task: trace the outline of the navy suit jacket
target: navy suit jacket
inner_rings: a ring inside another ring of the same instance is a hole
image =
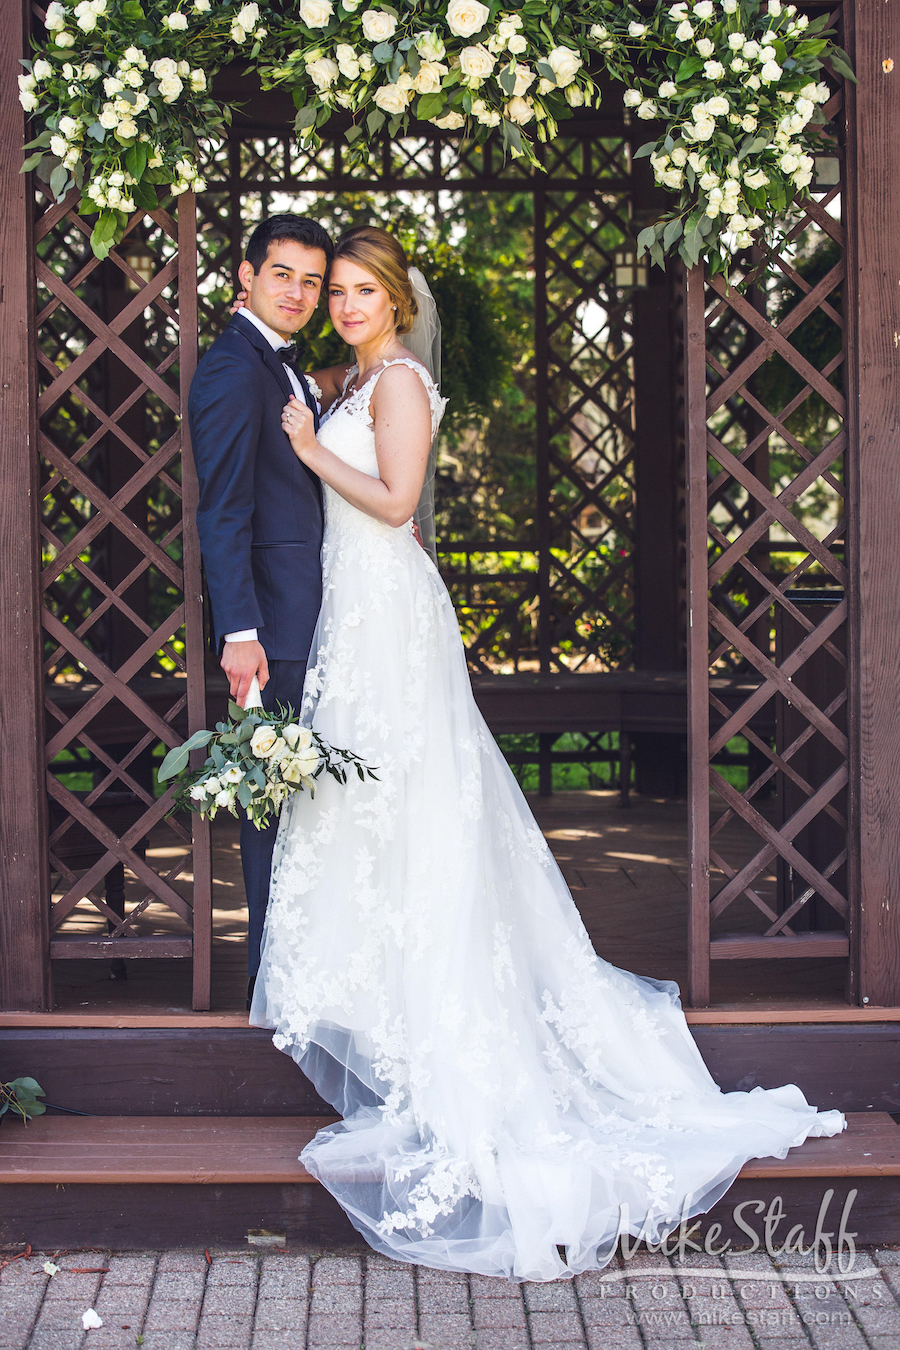
[[[321,483],[297,458],[281,425],[281,410],[293,392],[281,359],[262,333],[238,313],[201,359],[192,382],[188,407],[191,436],[200,489],[197,523],[216,647],[220,648],[225,634],[255,627],[269,659],[307,661],[322,594],[320,554],[323,530]],[[300,377],[308,403],[315,413],[315,405],[304,378]]]

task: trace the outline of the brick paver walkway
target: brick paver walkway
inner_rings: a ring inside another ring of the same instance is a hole
[[[896,1350],[900,1347],[900,1249],[859,1249],[853,1270],[838,1279],[817,1278],[811,1257],[789,1257],[775,1262],[760,1254],[697,1259],[682,1265],[658,1255],[643,1254],[571,1281],[523,1285],[405,1266],[368,1253],[260,1252],[217,1250],[117,1253],[87,1252],[0,1257],[0,1350],[263,1350],[553,1350],[688,1350],[689,1345],[721,1350]],[[82,1318],[90,1308],[104,1321],[101,1329],[82,1330]],[[48,1276],[43,1266],[51,1258],[60,1268]]]

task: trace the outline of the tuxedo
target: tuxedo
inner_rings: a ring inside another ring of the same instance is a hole
[[[199,484],[197,523],[215,646],[220,652],[226,636],[256,629],[268,661],[270,678],[261,696],[269,711],[281,703],[299,712],[305,670],[322,596],[321,557],[323,514],[320,481],[296,456],[281,425],[282,408],[295,391],[281,355],[258,327],[238,313],[201,359],[191,385],[187,411]],[[256,975],[268,897],[272,855],[278,825],[261,830],[241,818],[241,853],[249,915],[248,972]],[[294,375],[318,425],[318,410],[305,378],[295,370]]]

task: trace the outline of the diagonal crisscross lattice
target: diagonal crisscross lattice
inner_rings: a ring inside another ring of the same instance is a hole
[[[100,916],[103,936],[123,939],[122,955],[182,954],[195,956],[195,1003],[208,1006],[208,952],[195,949],[208,944],[208,869],[202,860],[207,830],[171,814],[173,788],[158,796],[154,772],[160,753],[184,740],[190,722],[204,725],[202,640],[198,606],[199,558],[185,531],[185,512],[194,509],[193,480],[182,457],[185,433],[179,418],[196,345],[196,297],[193,291],[195,232],[192,201],[184,198],[178,222],[165,209],[136,213],[120,246],[102,263],[89,250],[91,223],[78,216],[76,192],[63,204],[40,202],[34,228],[41,515],[47,786],[51,802],[50,860],[57,879],[50,924],[56,955],[65,954],[59,940],[78,940],[77,955],[110,955],[89,939]],[[130,876],[130,906],[111,907],[108,888],[114,868]],[[174,883],[193,873],[194,891],[189,900]]]
[[[734,276],[706,281],[696,268],[687,281],[687,381],[691,574],[692,890],[691,974],[693,1002],[709,1002],[709,960],[724,957],[845,955],[849,953],[847,666],[847,512],[843,292],[845,272],[840,186],[823,187],[792,221],[775,262],[775,281],[763,282],[760,254],[735,259]],[[839,91],[824,110],[834,125],[842,111]]]

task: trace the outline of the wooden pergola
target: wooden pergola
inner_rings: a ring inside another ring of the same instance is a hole
[[[845,959],[848,1006],[900,1006],[900,697],[900,528],[894,423],[900,296],[898,81],[886,59],[900,54],[900,20],[889,7],[847,0],[831,8],[859,75],[859,87],[836,80],[828,112],[841,137],[778,262],[796,295],[785,313],[773,314],[760,285],[743,294],[702,272],[655,274],[633,305],[636,496],[634,569],[638,639],[622,671],[565,674],[554,655],[561,627],[556,539],[603,497],[588,483],[563,522],[546,503],[560,465],[553,442],[578,412],[553,405],[553,325],[569,318],[546,298],[547,268],[567,266],[552,250],[558,199],[606,201],[640,131],[626,127],[618,112],[572,122],[565,144],[547,150],[548,177],[529,186],[536,199],[538,566],[533,598],[542,608],[534,674],[475,677],[476,692],[494,729],[540,732],[545,783],[554,737],[567,729],[620,733],[619,759],[657,734],[687,734],[690,778],[690,1003],[708,1004],[711,960],[778,959],[789,983],[792,957]],[[167,872],[148,865],[140,842],[166,818],[170,800],[153,794],[152,747],[175,744],[208,719],[199,552],[192,522],[195,488],[182,409],[198,352],[197,205],[189,195],[136,220],[105,265],[90,256],[74,199],[57,205],[18,171],[24,126],[14,80],[31,21],[31,6],[2,0],[6,20],[0,112],[4,214],[0,241],[3,359],[0,617],[2,828],[0,1009],[49,1010],[51,958],[192,957],[195,1009],[209,1007],[210,849],[206,827],[172,817],[168,826],[192,850]],[[237,211],[252,176],[240,166],[240,139],[288,138],[283,103],[260,95],[243,109],[220,186]],[[440,187],[445,137],[415,129],[431,158],[392,169],[389,152],[369,188]],[[176,934],[140,936],[122,901],[122,868],[182,921]],[[510,191],[489,151],[461,148],[448,185]],[[795,337],[811,316],[824,316],[842,335],[840,351],[819,365]],[[757,373],[776,358],[792,373],[797,390],[783,408],[766,407],[757,393]],[[807,282],[790,247],[814,227],[834,254],[824,274]],[[825,441],[806,444],[784,423],[814,393],[828,410]],[[791,508],[813,487],[833,494],[837,515],[820,537]],[[65,752],[90,755],[96,778],[90,792],[72,792],[49,767]],[[108,935],[73,938],[60,925],[85,898],[108,919]],[[720,831],[738,820],[756,844],[739,867],[719,851]],[[687,664],[680,673],[678,548],[686,548]],[[722,931],[722,915],[747,899],[762,916],[758,930]],[[619,185],[638,213],[653,209],[655,191],[637,178]],[[735,737],[747,744],[745,787],[723,772]],[[361,190],[341,169],[338,127],[327,190]],[[795,466],[776,481],[769,462],[774,437]],[[778,903],[761,894],[756,878],[777,868]],[[172,883],[190,865],[193,905]],[[683,463],[686,527],[677,533]],[[780,549],[791,569],[774,573],[769,559]]]

